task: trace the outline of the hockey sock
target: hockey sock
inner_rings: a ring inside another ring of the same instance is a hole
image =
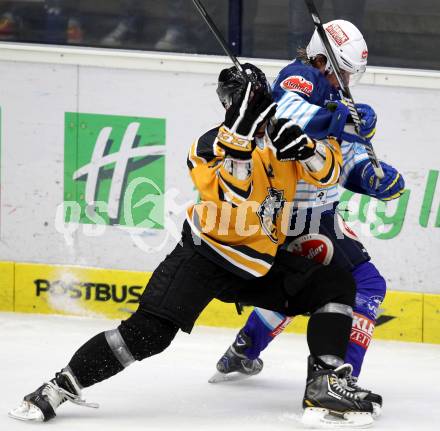
[[[251,346],[244,351],[245,355],[252,360],[258,358],[260,354],[275,337],[282,332],[292,319],[276,312],[259,308],[255,308],[250,315],[243,329],[246,334],[251,338],[252,342]]]
[[[106,379],[116,374],[124,369],[124,368],[114,354],[106,339],[105,333],[103,332],[92,338],[83,345],[78,350],[73,356],[68,365],[79,384],[83,387],[87,387]]]
[[[353,269],[352,274],[356,282],[356,296],[353,319],[353,323],[351,331],[350,340],[345,358],[345,361],[353,366],[353,376],[358,377],[360,373],[365,355],[370,344],[375,326],[377,316],[378,308],[385,296],[386,290],[386,282],[374,265],[370,262],[366,262]]]
[[[316,312],[310,317],[307,329],[307,339],[311,355],[315,357],[331,355],[340,358],[344,358],[346,353],[350,333],[352,324],[351,307],[340,304],[327,304],[332,305],[346,307],[347,314],[329,311]]]
[[[87,387],[113,376],[135,361],[143,359],[161,352],[169,345],[177,332],[178,327],[167,320],[145,313],[138,311],[128,319],[122,322],[118,328],[98,334],[83,345],[74,355],[68,365],[79,383],[83,387]]]
[[[119,330],[125,342],[127,347],[135,360],[141,360],[159,353],[166,349],[171,343],[179,329],[177,325],[166,319],[139,310],[129,318],[121,323]]]
[[[355,284],[353,276],[349,273],[336,267],[324,266],[314,273],[308,288],[304,289],[300,298],[308,310],[314,310],[309,320],[307,330],[307,339],[311,355],[315,357],[324,356],[335,356],[343,360],[346,354],[352,323],[353,306],[355,299]]]

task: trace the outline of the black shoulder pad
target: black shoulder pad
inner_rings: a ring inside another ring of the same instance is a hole
[[[214,144],[217,138],[217,134],[219,129],[219,125],[214,128],[209,130],[202,135],[198,140],[196,147],[196,155],[202,158],[208,162],[214,159],[216,156],[214,153]]]

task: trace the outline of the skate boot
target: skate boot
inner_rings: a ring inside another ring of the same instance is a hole
[[[303,424],[309,427],[328,428],[367,428],[373,424],[373,406],[371,402],[362,399],[353,391],[347,389],[346,376],[351,375],[352,367],[350,364],[345,364],[333,369],[319,359],[309,357],[309,364],[308,377],[303,402],[304,413],[302,420]]]
[[[90,403],[86,403],[81,397],[81,389],[74,377],[69,369],[64,369],[60,372],[55,374],[55,378],[44,384],[35,391],[25,396],[21,404],[18,408],[12,410],[7,414],[12,418],[27,421],[36,421],[41,422],[50,420],[56,416],[55,410],[63,403],[67,401],[83,406],[98,408],[98,404]]]
[[[216,364],[217,372],[209,381],[211,383],[216,383],[226,381],[234,381],[241,380],[260,373],[263,367],[263,361],[259,358],[253,360],[246,357],[245,350],[251,346],[251,338],[241,329],[234,342]]]
[[[347,390],[353,391],[355,393],[359,396],[361,400],[370,401],[373,405],[374,410],[373,415],[374,417],[378,417],[381,415],[383,402],[381,395],[375,393],[370,390],[358,386],[357,382],[358,378],[351,375],[346,376]]]

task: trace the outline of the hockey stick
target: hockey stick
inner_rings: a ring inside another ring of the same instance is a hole
[[[353,119],[356,131],[359,135],[359,132],[361,121],[352,96],[349,87],[344,84],[342,77],[342,73],[332,48],[316,7],[313,0],[305,0],[306,5],[310,13],[316,29],[321,40],[328,54],[328,59],[338,81],[342,95],[347,104],[347,106]],[[380,180],[384,178],[384,173],[381,165],[375,153],[371,142],[369,142],[364,144],[366,149],[367,154],[372,165],[376,176],[378,179],[375,186],[376,190]]]
[[[194,5],[198,10],[200,14],[205,21],[209,28],[216,38],[224,51],[228,55],[235,66],[240,72],[247,82],[248,78],[242,66],[236,57],[229,48],[217,27],[211,18],[202,4],[199,0],[193,0]]]

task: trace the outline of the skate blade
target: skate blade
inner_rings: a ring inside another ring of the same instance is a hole
[[[354,429],[370,428],[374,422],[372,415],[368,412],[349,412],[344,414],[343,417],[332,415],[328,409],[311,407],[305,409],[301,420],[302,424],[309,428],[330,429],[343,429],[347,428]]]
[[[373,408],[373,413],[372,415],[374,419],[375,419],[381,416],[382,412],[382,406],[381,408],[380,404],[372,402]]]
[[[227,373],[227,374],[219,372],[217,372],[207,381],[210,383],[234,382],[235,382],[247,379],[253,376],[252,374],[249,375],[247,374],[236,372]]]
[[[44,421],[44,416],[42,412],[39,408],[32,404],[24,400],[19,407],[8,412],[8,416],[14,419],[25,421],[29,421],[42,422]]]

